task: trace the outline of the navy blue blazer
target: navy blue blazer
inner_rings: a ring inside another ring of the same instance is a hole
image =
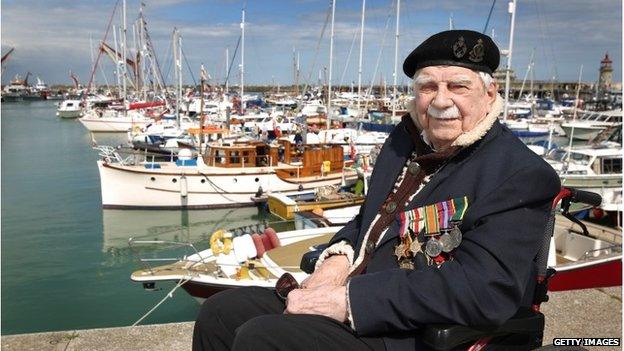
[[[364,274],[351,278],[349,285],[349,301],[356,333],[361,336],[384,336],[388,349],[412,348],[418,330],[423,324],[438,323],[450,323],[475,326],[498,325],[511,317],[521,305],[529,305],[532,293],[534,273],[534,259],[541,243],[552,200],[560,188],[560,180],[552,167],[530,150],[504,126],[496,120],[485,136],[464,149],[447,163],[414,198],[407,208],[415,208],[463,196],[468,196],[469,206],[461,225],[463,239],[454,256],[454,260],[443,263],[440,267],[430,266],[415,270],[399,269],[393,250],[398,243],[398,224],[392,224],[375,250]],[[404,121],[396,126],[386,141],[376,162],[370,182],[370,190],[359,214],[333,237],[330,243],[346,240],[354,247],[356,259],[367,231],[415,146]]]

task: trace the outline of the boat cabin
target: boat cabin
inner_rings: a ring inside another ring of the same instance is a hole
[[[344,164],[344,153],[342,147],[338,145],[329,145],[325,144],[313,145],[294,144],[285,138],[271,144],[257,141],[240,141],[217,143],[210,144],[203,157],[204,162],[207,166],[230,168],[259,167],[277,167],[276,172],[281,178],[304,177],[323,175],[342,172]]]

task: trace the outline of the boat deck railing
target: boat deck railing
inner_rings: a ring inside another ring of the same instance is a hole
[[[147,271],[154,275],[154,271],[151,263],[158,262],[158,263],[167,262],[177,262],[186,257],[186,254],[183,258],[178,257],[158,258],[146,258],[140,257],[139,251],[137,247],[139,245],[154,245],[170,247],[184,247],[192,249],[199,259],[196,263],[206,263],[204,258],[193,244],[188,242],[181,242],[158,240],[135,240],[129,237],[128,244],[133,254],[138,260],[146,271]]]
[[[594,259],[599,259],[605,257],[606,255],[610,255],[618,253],[622,254],[622,246],[615,244],[605,247],[586,251],[583,255],[579,260],[580,261]]]

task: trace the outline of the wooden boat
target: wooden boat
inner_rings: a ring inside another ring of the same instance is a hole
[[[309,201],[301,200],[295,200],[283,194],[277,193],[268,195],[268,206],[271,213],[283,219],[289,220],[294,218],[294,214],[297,212],[320,210],[350,206],[363,204],[366,196],[353,194],[346,192],[340,192],[320,197],[320,198]]]
[[[349,184],[355,181],[357,177],[355,170],[344,169],[345,163],[341,146],[319,145],[301,145],[296,147],[287,140],[281,139],[276,143],[267,143],[256,141],[213,142],[208,144],[205,152],[202,157],[184,159],[180,156],[176,162],[151,162],[147,159],[140,159],[140,154],[127,158],[122,157],[115,148],[99,147],[102,159],[98,162],[101,184],[103,208],[139,208],[162,209],[193,208],[218,208],[254,206],[251,198],[257,194],[279,192],[290,194],[329,185]]]

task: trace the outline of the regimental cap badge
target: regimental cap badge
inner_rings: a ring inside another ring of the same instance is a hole
[[[477,43],[472,49],[470,52],[469,59],[473,62],[478,63],[476,62],[481,62],[483,59],[485,54],[485,50],[482,39],[478,39]]]
[[[460,59],[461,58],[465,55],[467,51],[467,47],[463,36],[460,36],[454,44],[453,47],[453,52],[456,58]]]

